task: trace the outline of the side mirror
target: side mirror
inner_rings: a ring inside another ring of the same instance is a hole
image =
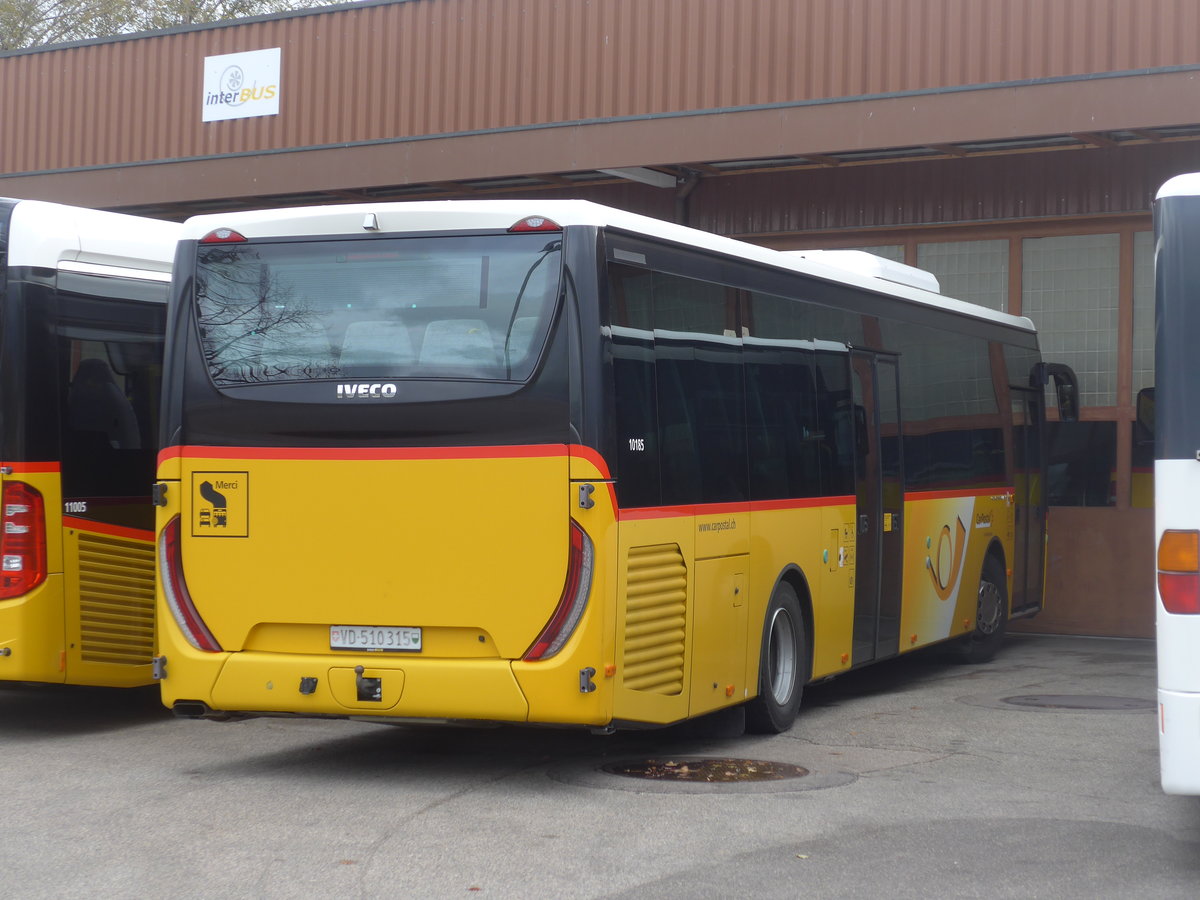
[[[1078,381],[1075,373],[1068,365],[1056,363],[1039,363],[1030,377],[1035,387],[1041,387],[1053,380],[1055,388],[1056,401],[1060,422],[1077,422],[1079,415],[1079,398]]]

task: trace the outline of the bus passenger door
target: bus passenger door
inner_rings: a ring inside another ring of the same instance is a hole
[[[1044,397],[1042,392],[1013,386],[1009,389],[1012,393],[1015,509],[1012,613],[1017,614],[1032,612],[1042,607],[1045,542],[1044,460],[1043,445]]]
[[[855,581],[855,605],[852,666],[896,655],[899,651],[899,631],[902,586],[903,488],[901,464],[902,443],[896,357],[854,350],[851,356],[853,383],[856,466],[855,484],[856,488],[857,543]]]

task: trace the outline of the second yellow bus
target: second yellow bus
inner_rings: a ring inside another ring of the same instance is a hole
[[[599,729],[666,724],[743,703],[751,729],[779,733],[794,723],[804,684],[940,641],[977,660],[994,654],[1009,618],[1041,609],[1045,523],[1040,496],[1045,384],[1052,372],[1069,392],[1069,372],[1043,366],[1030,322],[943,297],[926,274],[862,256],[785,254],[583,202],[497,201],[345,206],[200,216],[186,222],[176,265],[158,476],[159,645],[156,663],[165,703],[184,716],[284,714],[571,724]]]

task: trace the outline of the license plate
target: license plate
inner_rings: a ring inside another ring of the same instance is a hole
[[[422,631],[420,627],[343,626],[330,626],[330,648],[336,650],[415,652],[422,650]]]

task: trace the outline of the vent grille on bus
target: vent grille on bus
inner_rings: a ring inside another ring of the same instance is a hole
[[[148,664],[153,653],[155,592],[154,553],[152,544],[93,534],[79,533],[79,549],[81,656],[84,661],[136,665]]]
[[[630,548],[627,567],[627,597],[623,661],[621,666],[623,686],[628,689],[672,696],[681,694],[683,688],[687,587],[687,571],[680,548],[674,544]]]

